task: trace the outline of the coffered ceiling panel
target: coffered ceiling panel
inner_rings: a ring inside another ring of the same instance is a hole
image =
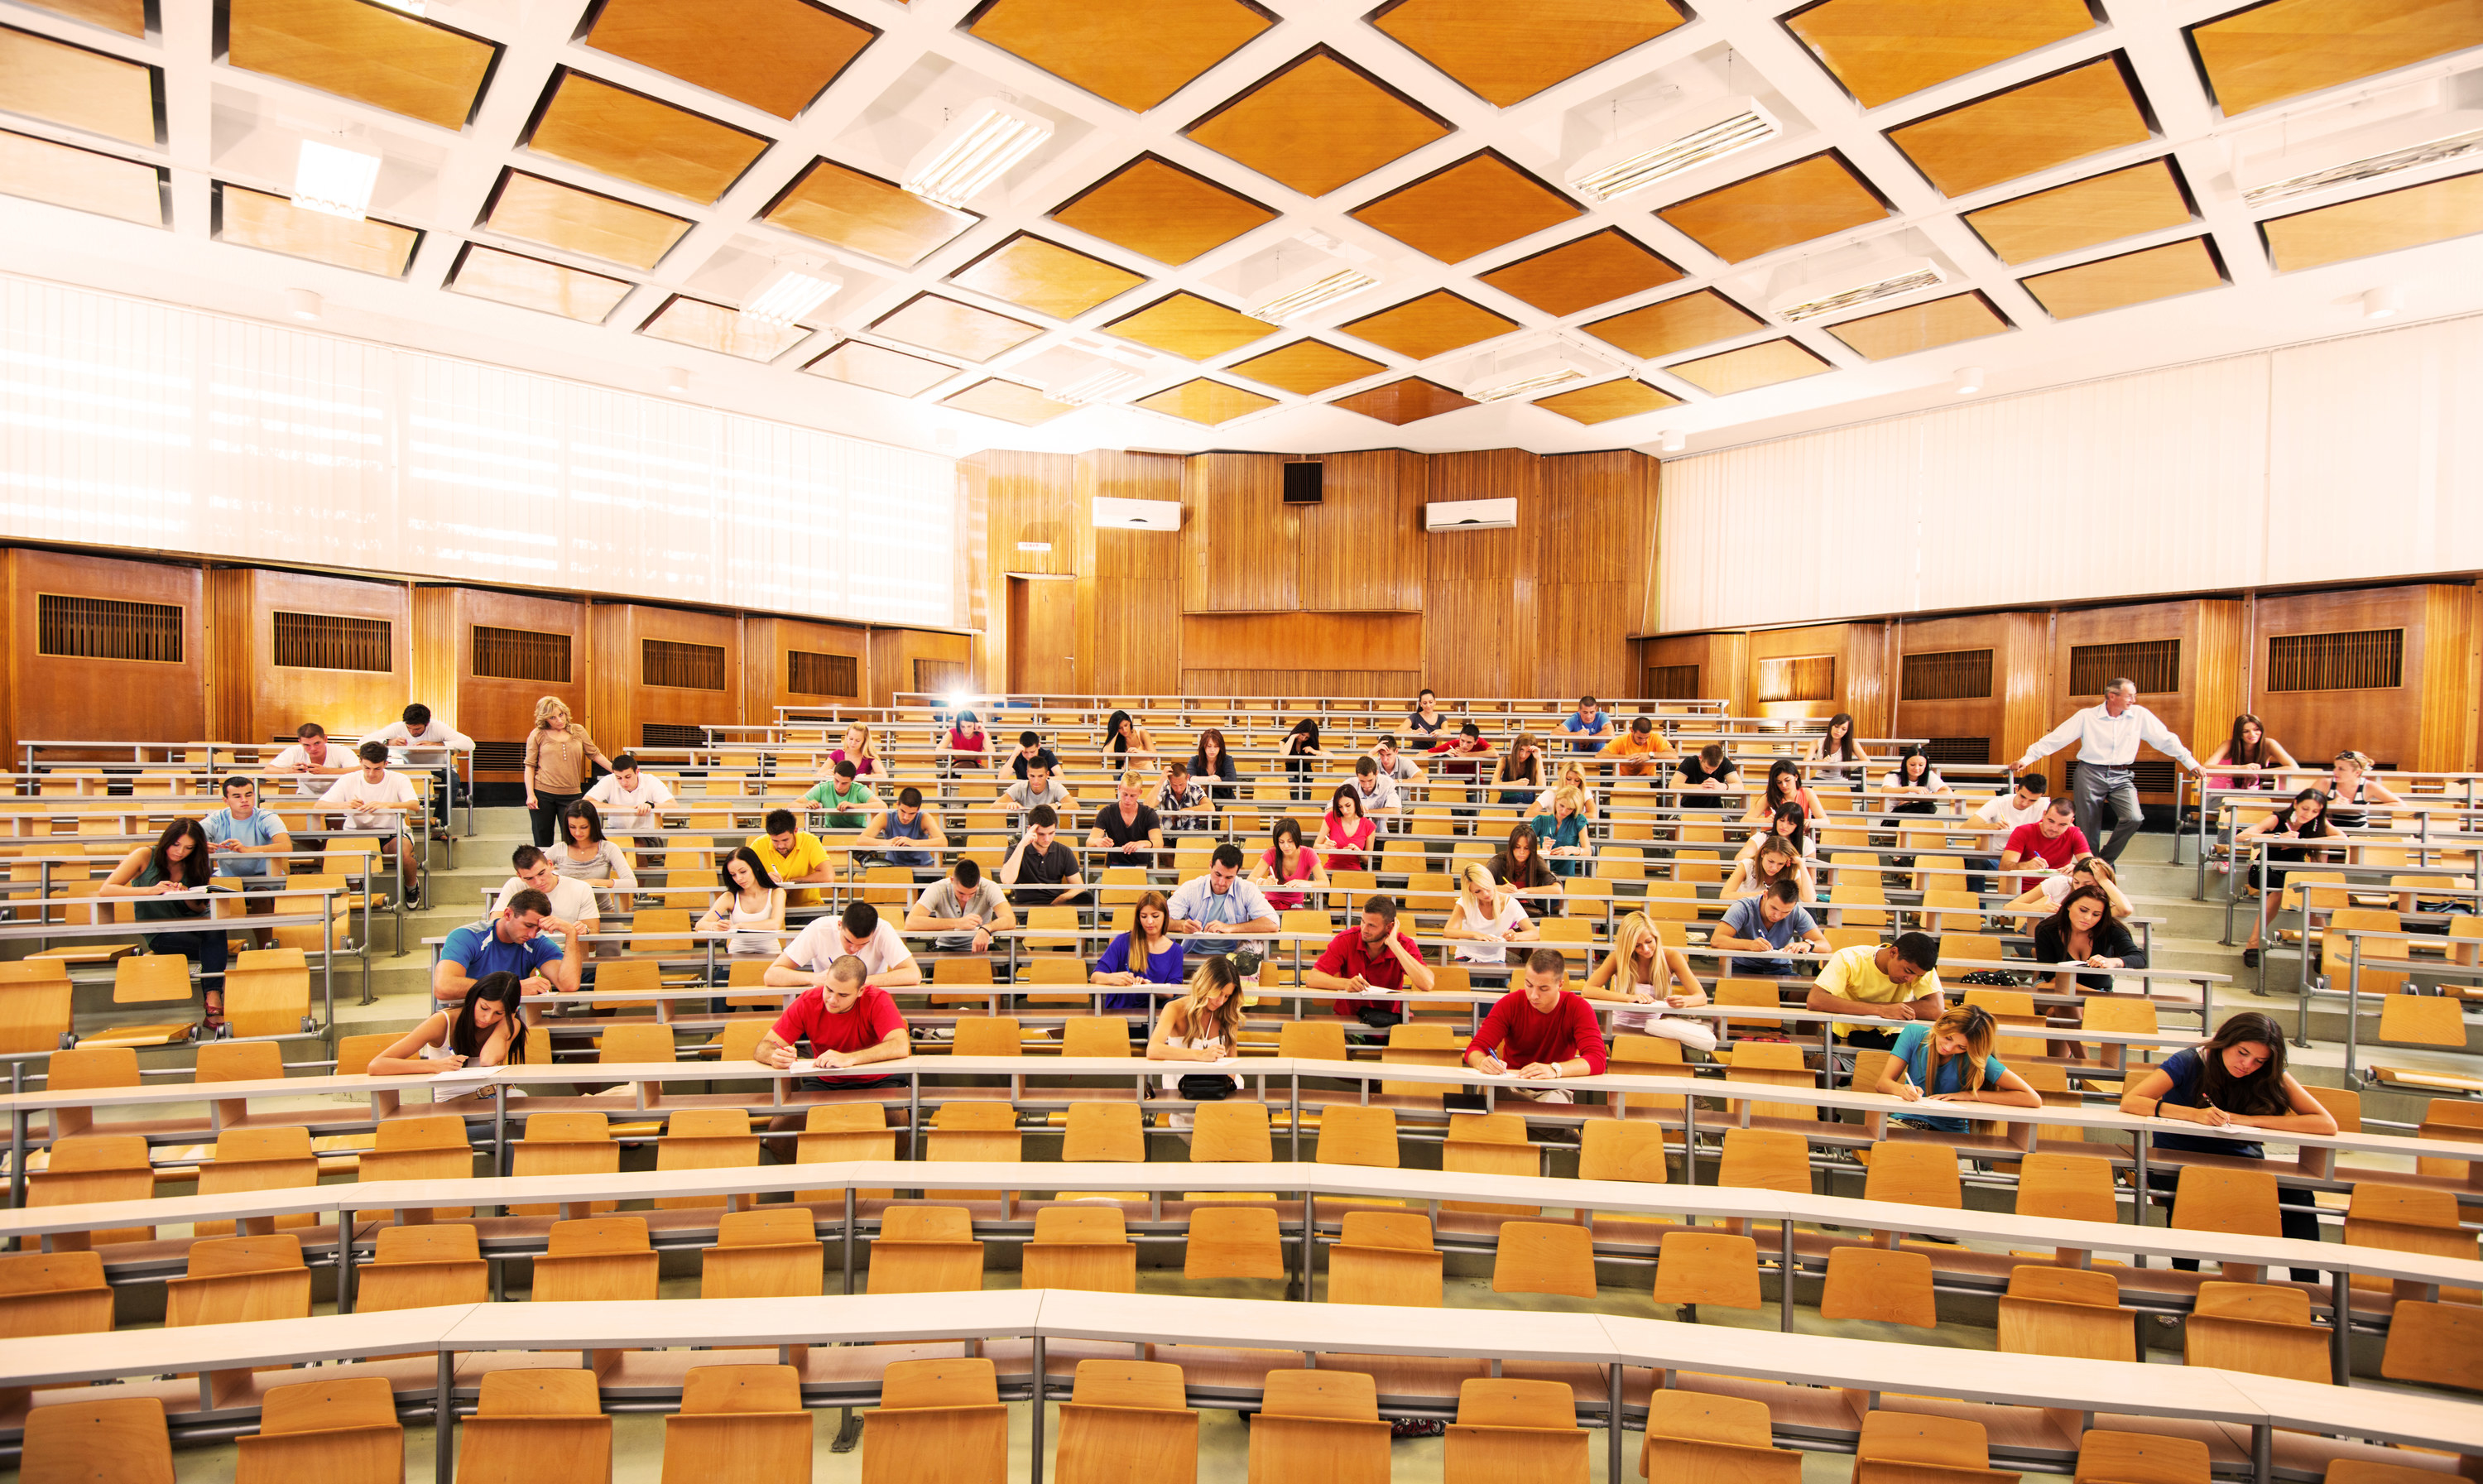
[[[639,330],[640,334],[755,361],[770,361],[809,334],[802,326],[777,325],[744,316],[732,307],[677,295],[668,300]]]
[[[1072,319],[1146,281],[1144,277],[1103,259],[1021,232],[949,276],[949,281],[1021,307],[1063,319]]]
[[[1344,324],[1339,330],[1419,361],[1516,330],[1517,322],[1444,289]]]
[[[879,31],[810,0],[603,0],[584,44],[669,74],[783,119],[791,119],[815,97],[867,47]]]
[[[155,167],[12,132],[0,131],[0,193],[117,218],[146,225],[160,226],[165,223],[163,172]]]
[[[143,146],[154,146],[159,139],[154,70],[147,66],[10,27],[0,26],[0,109]]]
[[[2190,27],[2186,32],[2216,103],[2228,117],[2323,89],[2335,87],[2483,42],[2483,7],[2472,0],[2269,0]]]
[[[290,199],[219,181],[215,186],[216,239],[222,241],[391,278],[402,278],[422,234],[414,229],[371,218],[355,221],[293,206]]]
[[[1124,338],[1194,360],[1219,355],[1272,334],[1278,327],[1182,290],[1105,324],[1104,329]]]
[[[1885,219],[1891,211],[1878,194],[1839,154],[1829,150],[1660,208],[1656,215],[1726,262],[1738,262],[1780,248]]]
[[[1719,340],[1754,332],[1765,323],[1713,289],[1703,289],[1585,325],[1584,331],[1642,359],[1655,358]]]
[[[1134,160],[1050,213],[1053,219],[1081,231],[1167,264],[1179,266],[1278,217],[1277,211],[1151,153]]]
[[[2098,18],[2083,0],[1824,0],[1783,17],[1783,23],[1859,103],[1869,109],[2094,28]]]
[[[1274,405],[1277,399],[1206,378],[1198,378],[1138,400],[1135,406],[1208,425],[1220,424]]]
[[[1504,109],[1682,24],[1685,15],[1667,0],[1530,0],[1522,5],[1496,0],[1393,0],[1368,15],[1372,23],[1484,99]]]
[[[965,20],[963,30],[1049,72],[1135,112],[1150,110],[1275,23],[1274,14],[1243,0],[985,0]]]
[[[804,236],[897,264],[912,264],[957,236],[980,219],[972,213],[943,207],[874,175],[822,158],[816,160],[761,214],[763,220]]]
[[[1868,359],[1884,359],[2003,332],[2012,327],[1980,292],[1968,292],[1846,321],[1829,328],[1829,332]]]
[[[1562,316],[1680,279],[1680,270],[1616,228],[1608,228],[1478,276],[1480,279],[1551,315]]]
[[[873,323],[870,329],[884,336],[977,362],[988,360],[1041,334],[1043,328],[937,295],[921,293]]]
[[[480,244],[466,244],[448,277],[447,286],[456,292],[593,324],[601,324],[634,285],[628,281],[515,253]]]
[[[2105,150],[2147,141],[2153,133],[2132,79],[2116,54],[1952,108],[1888,132],[1888,137],[1943,195],[1957,197]]]
[[[1534,404],[1580,423],[1590,425],[1682,405],[1682,399],[1642,382],[1627,378],[1565,391],[1535,400]]]
[[[2064,320],[2223,286],[2225,278],[2209,237],[2202,236],[2027,278],[2023,286],[2054,318]]]
[[[1306,397],[1382,371],[1385,363],[1314,339],[1305,339],[1233,364],[1225,369],[1235,374]]]
[[[1793,339],[1781,338],[1666,367],[1669,372],[1718,397],[1808,377],[1831,369],[1831,364]]]
[[[234,67],[265,73],[454,130],[462,128],[476,107],[500,48],[493,42],[384,5],[356,0],[229,0],[227,61]],[[170,0],[174,4],[203,4],[203,0]]]
[[[809,363],[806,369],[815,375],[908,398],[917,396],[957,373],[955,367],[850,338],[841,342]]]
[[[2192,207],[2170,155],[1963,214],[1962,219],[2003,261],[2015,265],[2180,225],[2193,219]]]
[[[770,144],[764,137],[564,68],[555,77],[524,142],[532,150],[705,204],[717,200]]]
[[[1308,196],[1318,197],[1453,132],[1449,122],[1323,45],[1311,49],[1185,130],[1187,137]]]
[[[2483,172],[2441,180],[2266,221],[2260,226],[2276,269],[2283,273],[2483,232]]]
[[[24,0],[36,8],[73,18],[133,38],[142,38],[146,35],[147,0]]]
[[[1442,262],[1456,262],[1584,214],[1571,199],[1494,151],[1486,148],[1350,211],[1349,216]]]
[[[640,269],[652,269],[692,225],[688,220],[515,170],[507,170],[486,205],[482,225],[493,232]]]
[[[1453,390],[1422,378],[1408,378],[1333,401],[1330,405],[1360,413],[1398,426],[1478,405]]]
[[[1027,426],[1038,425],[1078,410],[1074,405],[1053,400],[1034,388],[992,377],[941,399],[941,405]]]

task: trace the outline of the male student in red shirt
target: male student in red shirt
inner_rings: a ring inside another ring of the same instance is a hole
[[[858,1067],[910,1055],[909,1026],[887,991],[868,983],[868,967],[860,957],[847,953],[832,960],[825,985],[814,985],[794,997],[755,1048],[754,1061],[782,1071],[794,1065],[801,1042],[809,1042],[816,1069]],[[812,1079],[811,1086],[837,1092],[904,1085],[906,1077],[864,1074]],[[770,1133],[783,1133],[799,1127],[805,1119],[798,1113],[771,1119]],[[771,1143],[781,1162],[793,1162],[791,1141],[776,1140]]]
[[[1392,896],[1379,892],[1363,903],[1360,925],[1337,935],[1303,977],[1305,987],[1361,995],[1383,990],[1410,990],[1428,994],[1436,980],[1413,939],[1398,929],[1399,906]],[[1381,1029],[1403,1020],[1402,1002],[1339,999],[1332,1002],[1335,1015],[1355,1017],[1372,1029]]]
[[[1522,987],[1497,1000],[1466,1049],[1465,1062],[1480,1072],[1530,1079],[1600,1074],[1607,1069],[1606,1049],[1595,1015],[1583,996],[1567,990],[1567,963],[1559,950],[1539,947],[1528,959]],[[1575,1101],[1568,1089],[1509,1087],[1503,1090],[1529,1100],[1552,1102]]]
[[[2055,871],[2064,869],[2074,857],[2088,853],[2091,847],[2085,835],[2074,823],[2073,801],[2069,796],[2053,797],[2046,811],[2033,822],[2016,827],[2006,841],[1998,868],[2003,872],[2014,871],[2025,862],[2037,861]],[[2019,878],[2004,884],[2002,889],[2013,893],[2024,890],[2034,878]]]

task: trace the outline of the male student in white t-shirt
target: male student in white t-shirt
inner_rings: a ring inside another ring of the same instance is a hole
[[[867,970],[866,986],[891,990],[922,982],[922,971],[892,923],[885,921],[872,904],[855,901],[835,916],[821,914],[801,931],[763,973],[768,987],[804,989],[826,986],[832,965],[847,954],[861,959]]]
[[[1970,873],[1966,878],[1966,890],[1980,894],[1988,888],[1985,873],[1998,866],[1998,852],[2017,827],[2039,820],[2048,808],[2047,778],[2039,772],[2016,776],[2011,793],[1988,800],[1971,813],[1969,823],[1985,831],[1985,846],[1995,853],[1989,857],[1968,858],[1962,862]]]
[[[349,750],[330,742],[321,725],[304,722],[297,729],[297,743],[278,753],[264,764],[271,780],[292,775],[295,779],[294,792],[305,800],[318,800],[328,791],[336,777],[360,771],[359,761]],[[324,850],[326,841],[314,832],[331,827],[327,816],[313,814],[306,821],[306,829],[313,833],[300,844],[303,851]]]
[[[436,722],[429,707],[417,702],[404,707],[400,720],[367,734],[365,740],[378,740],[402,753],[404,764],[430,769],[442,769],[456,752],[473,753],[474,740],[443,723]],[[464,786],[453,766],[435,774],[442,784],[435,802],[435,816],[444,825],[456,801],[464,796]]]
[[[541,891],[551,904],[551,918],[574,924],[578,931],[591,936],[600,933],[600,906],[595,891],[583,880],[560,876],[545,852],[530,844],[522,844],[512,853],[513,874],[492,895],[488,918],[495,919],[508,912],[507,903],[523,889]]]
[[[410,778],[387,769],[388,747],[384,743],[366,740],[357,751],[360,765],[359,773],[338,779],[320,798],[321,803],[345,807],[344,829],[361,831],[387,829],[393,825],[397,833],[378,841],[383,855],[401,861],[407,901],[418,900],[421,870],[411,849],[406,849],[405,820],[408,811],[420,806],[419,795]]]
[[[666,840],[659,835],[644,834],[664,828],[658,811],[676,804],[676,797],[663,780],[644,773],[634,755],[626,751],[613,758],[612,770],[590,786],[584,797],[599,808],[607,835],[631,835],[639,852],[635,864],[640,894],[661,891],[668,880],[661,868]]]

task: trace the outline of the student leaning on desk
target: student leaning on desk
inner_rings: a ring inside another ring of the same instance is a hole
[[[1565,989],[1568,963],[1558,949],[1536,948],[1528,959],[1521,987],[1497,1000],[1465,1050],[1465,1062],[1487,1074],[1540,1080],[1603,1073],[1608,1064],[1600,1026],[1586,998]],[[1572,1102],[1575,1097],[1566,1089],[1510,1087],[1504,1090],[1517,1097],[1543,1102]]]

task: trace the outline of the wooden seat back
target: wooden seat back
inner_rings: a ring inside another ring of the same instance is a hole
[[[490,1371],[482,1376],[478,1412],[461,1424],[457,1449],[458,1484],[610,1484],[612,1421],[602,1414],[595,1372],[584,1369],[513,1369]]]
[[[2211,1455],[2206,1444],[2196,1439],[2092,1428],[2082,1434],[2073,1476],[2074,1484],[2210,1484]]]
[[[2381,1372],[2386,1378],[2456,1388],[2468,1391],[2483,1391],[2483,1308],[2463,1304],[2414,1301],[2394,1305]]]
[[[1597,1121],[1583,1126],[1577,1173],[1580,1179],[1605,1179],[1658,1184],[1669,1181],[1668,1154],[1663,1128],[1650,1122]]]
[[[2183,1326],[2184,1363],[2318,1383],[2331,1381],[2328,1330],[2311,1322],[2309,1295],[2297,1288],[2253,1284],[2210,1281],[2200,1284],[2195,1309]]]
[[[1314,1162],[1391,1169],[1399,1167],[1399,1144],[1393,1108],[1332,1104],[1322,1110],[1314,1154]]]
[[[695,1108],[672,1113],[664,1135],[656,1140],[656,1168],[658,1172],[714,1169],[756,1168],[760,1161],[760,1137],[751,1130],[751,1114],[739,1108]],[[726,1195],[657,1197],[654,1204],[658,1210],[722,1206],[728,1203]]]
[[[725,1213],[720,1220],[717,1244],[703,1253],[701,1297],[708,1298],[818,1297],[824,1292],[824,1244],[816,1238],[814,1222],[808,1209],[788,1205]]]
[[[397,1422],[388,1381],[378,1377],[357,1377],[275,1388],[267,1392],[261,1411],[260,1432],[239,1438],[235,1484],[403,1484],[403,1427]]]
[[[1493,1377],[1469,1377],[1460,1384],[1456,1420],[1449,1425],[1445,1441],[1443,1477],[1454,1484],[1486,1480],[1528,1479],[1553,1484],[1584,1484],[1589,1476],[1588,1435],[1576,1424],[1574,1395],[1566,1383]]]
[[[87,1134],[66,1136],[53,1142],[45,1168],[29,1174],[28,1206],[40,1207],[151,1199],[155,1185],[145,1136],[132,1134]],[[155,1228],[147,1226],[52,1233],[50,1240],[55,1251],[76,1251],[95,1246],[154,1239]]]
[[[1391,1425],[1377,1418],[1375,1383],[1368,1373],[1323,1369],[1272,1369],[1266,1374],[1261,1412],[1249,1430],[1248,1484],[1278,1484],[1296,1479],[1317,1479],[1341,1484],[1386,1484],[1390,1477]]]
[[[21,1484],[173,1484],[174,1473],[164,1404],[159,1398],[94,1395],[31,1409],[25,1417],[18,1478]]]
[[[883,1375],[881,1407],[863,1413],[862,1471],[866,1484],[894,1484],[927,1479],[957,1480],[961,1484],[1002,1484],[1006,1477],[1007,1411],[999,1401],[995,1365],[987,1358],[964,1357],[890,1363]]]
[[[1200,1104],[1192,1110],[1193,1126],[1189,1163],[1270,1162],[1273,1156],[1268,1109],[1265,1103],[1248,1099]]]
[[[1330,1250],[1326,1295],[1328,1302],[1435,1308],[1443,1305],[1443,1257],[1433,1246],[1429,1219],[1421,1213],[1404,1211],[1350,1210],[1345,1215],[1340,1242]]]
[[[1033,1236],[1023,1253],[1025,1287],[1053,1287],[1108,1292],[1135,1292],[1136,1247],[1127,1237],[1125,1217],[1117,1206],[1096,1205],[1050,1206],[1037,1211]]]
[[[533,1302],[592,1302],[621,1300],[651,1300],[656,1297],[658,1257],[650,1246],[647,1220],[637,1216],[608,1216],[556,1221],[549,1230],[547,1253],[534,1260]]]
[[[1055,1458],[1060,1484],[1129,1484],[1161,1478],[1188,1479],[1196,1477],[1198,1413],[1187,1407],[1184,1375],[1178,1365],[1123,1359],[1081,1360],[1074,1375],[1072,1399],[1059,1407],[1060,1434]]]
[[[585,1174],[607,1175],[618,1174],[622,1147],[611,1139],[607,1115],[591,1111],[536,1112],[525,1117],[521,1138],[513,1145],[512,1174],[521,1176]],[[601,1214],[617,1208],[618,1201],[569,1204],[565,1208],[572,1215]],[[549,1215],[565,1209],[549,1205],[521,1205],[508,1207],[514,1215]]]
[[[1755,1240],[1749,1236],[1706,1229],[1683,1229],[1665,1232],[1658,1243],[1658,1259],[1653,1285],[1653,1299],[1658,1306],[1709,1304],[1754,1311],[1762,1307]]]
[[[1995,1484],[2019,1477],[2016,1473],[1989,1471],[1988,1432],[1980,1422],[1930,1414],[1875,1410],[1864,1415],[1854,1475],[1856,1484],[1944,1484],[1975,1477]]]
[[[1288,1276],[1277,1212],[1268,1206],[1202,1206],[1191,1212],[1185,1241],[1185,1279],[1228,1278],[1280,1279]]]
[[[381,1228],[373,1262],[358,1274],[357,1310],[383,1311],[487,1302],[490,1296],[489,1264],[481,1258],[476,1228],[461,1224],[428,1224]]]
[[[1145,1137],[1139,1108],[1135,1102],[1074,1101],[1068,1111],[1060,1157],[1067,1162],[1116,1162],[1142,1163],[1146,1161]]]
[[[1587,1227],[1570,1223],[1509,1221],[1500,1225],[1492,1281],[1494,1292],[1557,1293],[1590,1299],[1597,1296],[1592,1236]]]
[[[1802,1453],[1773,1447],[1771,1412],[1765,1403],[1754,1399],[1661,1388],[1651,1393],[1639,1471],[1653,1484],[1693,1484],[1694,1480],[1729,1478],[1754,1484],[1799,1484]]]
[[[970,1212],[960,1207],[933,1206],[890,1206],[883,1215],[880,1237],[870,1244],[867,1292],[876,1294],[979,1290],[982,1285],[984,1246],[973,1237]]]
[[[1862,1319],[1932,1329],[1938,1325],[1930,1256],[1918,1252],[1856,1246],[1838,1246],[1830,1250],[1821,1300],[1821,1316],[1839,1319]]]
[[[100,1256],[90,1249],[0,1255],[0,1338],[18,1338],[51,1335],[105,1333],[114,1328],[114,1297],[105,1278]]]
[[[798,1375],[792,1365],[713,1365],[691,1367],[684,1375],[681,1412],[666,1418],[661,1484],[703,1484],[718,1477],[761,1481],[808,1479],[812,1476],[813,1418],[802,1406]]]

